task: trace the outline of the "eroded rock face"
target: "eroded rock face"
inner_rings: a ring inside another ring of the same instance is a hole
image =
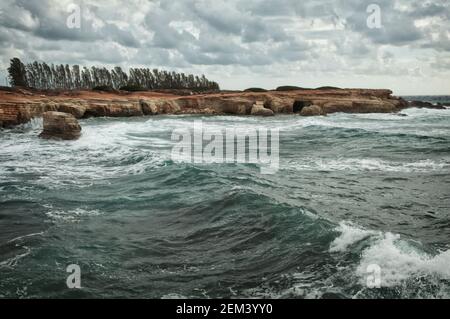
[[[272,110],[265,108],[263,102],[258,102],[252,107],[251,114],[251,115],[260,116],[274,116],[274,112]]]
[[[158,110],[159,108],[159,113],[166,114],[178,114],[180,111],[181,113],[181,108],[175,101],[171,100],[160,100]]]
[[[303,116],[316,116],[323,115],[323,111],[321,107],[317,105],[310,105],[312,106],[305,107],[301,110],[300,115]]]
[[[0,102],[0,127],[13,127],[17,125],[24,124],[30,121],[33,117],[37,117],[42,115],[47,109],[46,105],[39,103],[33,103],[17,102],[13,102],[5,103]]]
[[[72,114],[74,117],[78,119],[83,118],[84,115],[86,111],[86,107],[85,106],[69,104],[62,104],[58,106],[58,111],[60,112]]]
[[[145,115],[157,115],[159,112],[158,108],[155,102],[151,100],[147,101],[141,99],[139,102],[141,107],[144,114]]]
[[[181,106],[174,100],[155,99],[153,100],[140,100],[139,103],[141,108],[144,115],[148,115],[169,114],[177,114],[182,111]]]
[[[220,98],[209,98],[204,101],[203,106],[212,108],[216,110],[217,112],[221,113],[239,115],[245,115],[250,114],[253,106],[254,102],[239,97],[233,98],[224,98],[218,97]]]
[[[293,113],[293,106],[295,102],[295,99],[291,98],[282,97],[274,96],[267,94],[266,93],[265,98],[266,102],[264,103],[266,108],[272,109],[271,110],[275,113]]]
[[[138,102],[134,103],[126,102],[118,102],[112,103],[109,101],[105,101],[105,103],[89,103],[86,107],[86,111],[84,117],[122,117],[143,116],[144,114],[140,105]]]
[[[332,101],[330,102],[326,102],[322,107],[324,111],[324,113],[329,114],[327,113],[346,112],[350,112],[352,108],[352,102],[350,101],[335,101],[337,102]]]
[[[123,103],[119,104],[108,104],[106,108],[106,116],[111,117],[123,117],[142,116],[144,115],[140,106],[138,103]]]
[[[325,102],[322,106],[323,112],[326,114],[330,114],[339,112],[348,113],[392,113],[400,110],[401,108],[396,106],[394,102],[383,100],[378,100],[356,99],[356,98],[352,100],[336,101]]]
[[[304,90],[284,92],[271,91],[265,92],[234,92],[178,96],[168,94],[140,93],[124,95],[118,94],[97,95],[92,92],[84,92],[56,95],[49,95],[29,93],[0,94],[0,127],[9,127],[25,123],[34,117],[40,117],[44,112],[57,111],[71,114],[76,118],[101,117],[123,117],[166,114],[220,114],[269,116],[280,113],[289,114],[298,113],[303,116],[324,115],[338,112],[355,113],[396,113],[407,107],[437,107],[428,103],[416,102],[409,103],[402,99],[391,96],[392,92],[388,90],[332,89],[318,90]]]
[[[52,139],[73,140],[78,139],[81,135],[81,127],[78,122],[76,118],[71,114],[60,112],[56,112],[53,111],[49,112],[45,112],[43,115],[43,132],[38,136],[45,139]]]

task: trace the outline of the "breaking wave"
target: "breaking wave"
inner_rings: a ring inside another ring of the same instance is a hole
[[[53,298],[60,297],[143,298],[392,298],[407,297],[444,298],[449,296],[450,230],[450,156],[450,126],[448,110],[407,109],[401,112],[406,116],[392,114],[335,114],[324,117],[308,118],[282,115],[270,118],[223,116],[164,116],[118,119],[95,118],[81,121],[82,138],[71,142],[38,139],[42,123],[40,119],[15,129],[0,131],[0,266],[2,271],[0,297]],[[187,127],[202,119],[204,128],[280,128],[280,169],[276,174],[263,175],[255,164],[206,164],[178,163],[171,158],[173,129]],[[87,289],[75,293],[65,288],[66,266],[74,263],[80,264]],[[381,272],[381,289],[369,289],[366,284],[369,265],[379,265]]]
[[[393,287],[400,286],[406,281],[410,279],[416,280],[421,277],[431,277],[435,276],[439,279],[450,281],[450,250],[438,251],[433,254],[429,252],[424,251],[424,247],[420,243],[405,239],[400,235],[389,232],[385,232],[368,230],[357,226],[349,222],[341,222],[339,226],[335,230],[341,233],[330,245],[330,252],[334,253],[351,251],[351,247],[362,241],[366,242],[365,248],[362,249],[359,264],[356,268],[356,273],[359,278],[362,285],[365,284],[368,274],[368,269],[373,265],[379,266],[381,271],[381,287]]]

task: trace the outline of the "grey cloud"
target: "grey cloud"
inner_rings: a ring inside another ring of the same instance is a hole
[[[423,35],[420,31],[414,24],[414,20],[403,14],[397,9],[395,7],[395,2],[388,0],[381,0],[377,3],[381,9],[380,13],[382,28],[369,28],[367,24],[367,19],[369,15],[367,11],[368,6],[372,3],[372,0],[359,1],[355,0],[348,1],[345,1],[345,5],[340,9],[346,8],[351,14],[345,18],[347,28],[355,32],[361,33],[375,43],[380,44],[402,45],[422,39]]]
[[[212,28],[216,31],[222,33],[239,35],[241,32],[243,24],[248,16],[247,16],[240,12],[237,8],[233,6],[229,3],[218,1],[216,6],[206,7],[202,4],[194,3],[193,8],[193,12],[202,20],[208,24]]]
[[[420,1],[412,1],[411,6],[410,16],[414,18],[435,17],[441,17],[450,18],[450,3],[446,0],[441,1],[430,2]]]
[[[125,46],[134,47],[139,47],[139,42],[131,33],[123,30],[111,23],[105,23],[104,26],[97,29],[92,26],[92,21],[86,19],[82,17],[80,29],[75,28],[71,29],[66,26],[66,20],[70,13],[65,11],[52,10],[54,4],[49,0],[34,1],[26,0],[18,0],[16,1],[9,1],[2,9],[0,16],[0,25],[7,28],[29,32],[35,36],[51,40],[65,40],[86,42],[100,40],[109,39]]]
[[[414,61],[424,69],[438,72],[439,63],[447,65],[450,48],[450,2],[446,0],[304,0],[218,0],[128,1],[111,0],[107,2],[91,0],[83,1],[83,16],[81,29],[70,29],[66,27],[67,11],[55,0],[2,0],[0,4],[0,69],[5,67],[11,57],[18,56],[26,61],[36,59],[57,63],[98,64],[117,64],[123,66],[143,65],[168,68],[186,68],[195,73],[195,69],[214,73],[224,70],[230,74],[241,74],[247,72],[267,72],[266,77],[289,75],[294,78],[298,68],[317,75],[344,70],[346,74],[376,74],[393,72],[383,66],[387,63],[398,73]],[[380,4],[383,29],[369,29],[367,25],[367,6],[372,3]],[[438,61],[420,60],[423,55],[443,55]]]

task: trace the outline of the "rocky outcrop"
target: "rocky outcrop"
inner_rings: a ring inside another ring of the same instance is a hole
[[[446,107],[442,105],[433,105],[432,103],[420,101],[412,101],[410,102],[409,103],[409,107],[421,108],[438,109],[446,109]]]
[[[6,127],[6,128],[21,124],[28,122],[31,118],[29,117],[24,117],[21,111],[20,106],[10,103],[6,104],[4,103],[0,105],[0,127]]]
[[[79,119],[83,118],[86,112],[86,106],[81,105],[69,104],[60,104],[57,109],[58,109],[59,112],[62,112],[72,114],[75,118]]]
[[[181,107],[173,100],[156,99],[154,100],[140,100],[139,103],[141,108],[144,115],[148,115],[169,114],[177,114],[181,112]]]
[[[251,112],[253,105],[256,102],[249,99],[244,98],[240,96],[227,96],[225,97],[219,96],[215,97],[208,97],[204,99],[199,101],[201,107],[209,107],[215,109],[219,113],[226,114],[243,115],[247,115]]]
[[[49,110],[54,111],[58,110],[56,105],[46,105],[42,103],[31,101],[32,102],[14,101],[10,101],[8,102],[0,102],[0,127],[6,127],[6,128],[15,126],[29,122],[32,118],[42,116],[43,113]]]
[[[393,97],[390,90],[342,89],[327,88],[325,89],[288,91],[234,92],[181,96],[151,92],[142,92],[125,94],[115,93],[98,93],[90,91],[83,91],[66,93],[53,93],[49,95],[18,91],[6,92],[0,90],[0,127],[8,127],[28,122],[31,118],[40,116],[44,113],[50,111],[57,111],[71,114],[77,119],[93,117],[114,117],[149,116],[164,114],[221,114],[270,116],[276,114],[298,114],[302,116],[311,116],[324,115],[338,112],[355,113],[396,113],[407,107],[416,107],[443,108],[443,106],[435,106],[429,103],[419,102],[407,102],[401,98]]]
[[[303,116],[315,116],[324,115],[323,110],[320,106],[316,105],[310,105],[312,106],[305,107],[301,110],[300,115]]]
[[[289,98],[273,95],[267,94],[265,97],[265,107],[270,109],[275,113],[293,113],[293,107],[295,102],[295,98]]]
[[[394,103],[388,101],[378,100],[371,100],[355,99],[353,100],[337,101],[325,102],[322,107],[324,113],[328,114],[340,112],[347,113],[392,113],[401,109],[397,108]]]
[[[251,115],[260,116],[274,116],[274,112],[271,110],[264,107],[264,103],[260,101],[259,101],[254,105],[253,106],[251,111]]]
[[[141,107],[139,103],[131,103],[128,101],[122,101],[124,102],[106,103],[88,103],[84,117],[122,117],[143,116],[144,114]]]
[[[45,139],[55,139],[70,140],[74,140],[79,138],[81,134],[81,128],[76,118],[72,115],[67,113],[57,112],[45,112],[43,115],[43,132],[38,136]]]
[[[159,113],[159,109],[155,102],[153,101],[146,101],[141,99],[139,102],[144,115],[156,115]]]

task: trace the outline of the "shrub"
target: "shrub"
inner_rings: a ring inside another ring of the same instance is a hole
[[[277,88],[276,91],[288,91],[305,90],[309,90],[308,88],[304,88],[295,86],[281,86]]]
[[[340,90],[340,88],[331,86],[325,86],[321,87],[315,89],[317,90]]]
[[[120,87],[120,90],[125,91],[131,92],[146,91],[146,89],[141,87],[137,85],[128,85]]]
[[[268,92],[268,90],[261,88],[249,88],[243,91],[246,92],[253,92],[257,93]]]
[[[101,85],[103,86],[97,86],[91,89],[94,91],[109,92],[113,92],[116,90],[113,87],[105,85]]]
[[[14,92],[14,88],[5,86],[0,86],[0,91]]]

